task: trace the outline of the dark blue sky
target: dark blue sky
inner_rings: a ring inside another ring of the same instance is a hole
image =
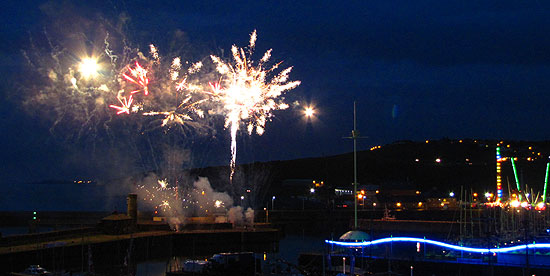
[[[228,52],[232,44],[246,46],[250,32],[258,30],[257,54],[273,47],[273,61],[283,60],[285,66],[294,66],[290,79],[303,81],[299,87],[287,93],[287,101],[311,102],[317,109],[317,119],[306,123],[297,109],[277,112],[262,136],[239,136],[238,162],[264,161],[336,154],[351,151],[351,141],[341,139],[352,130],[353,100],[357,101],[359,130],[367,139],[360,141],[360,149],[404,139],[415,140],[447,138],[484,138],[530,140],[546,140],[550,138],[548,125],[550,96],[550,6],[546,1],[158,1],[120,2],[94,1],[76,4],[70,1],[62,2],[13,1],[2,5],[0,21],[0,64],[2,72],[2,100],[0,104],[1,159],[0,181],[25,181],[52,178],[87,177],[98,178],[105,170],[98,160],[89,160],[81,155],[82,143],[69,144],[50,135],[48,120],[41,120],[21,110],[16,87],[27,82],[20,74],[24,67],[21,49],[27,49],[30,37],[44,29],[48,30],[63,10],[73,17],[64,18],[63,24],[83,24],[75,18],[87,18],[91,20],[118,18],[122,12],[128,16],[127,37],[144,49],[150,42],[168,49],[175,31],[181,30],[197,55],[219,54],[222,48]],[[228,135],[226,130],[206,142],[197,143],[205,147],[203,160],[193,165],[226,164],[229,158]],[[109,149],[93,149],[99,153]],[[194,151],[202,151],[196,144]]]

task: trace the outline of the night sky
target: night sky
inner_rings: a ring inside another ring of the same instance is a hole
[[[50,133],[51,119],[23,110],[21,88],[36,83],[27,77],[22,50],[28,50],[31,39],[40,45],[41,32],[50,30],[59,21],[66,24],[94,24],[98,21],[115,22],[123,16],[127,20],[126,35],[133,45],[145,49],[152,43],[163,49],[174,48],[174,33],[184,35],[188,56],[199,57],[229,52],[231,45],[246,46],[251,32],[256,29],[258,33],[256,58],[272,47],[272,61],[283,61],[284,67],[294,66],[289,79],[303,82],[299,87],[284,94],[288,103],[298,102],[316,106],[316,117],[308,122],[303,116],[301,106],[282,111],[276,111],[263,136],[239,134],[237,163],[315,157],[352,151],[352,141],[341,139],[353,129],[353,101],[357,102],[358,129],[365,138],[359,142],[359,150],[400,140],[417,140],[447,138],[483,138],[529,140],[548,140],[550,111],[550,5],[545,1],[498,1],[146,1],[88,1],[81,3],[54,1],[9,1],[0,8],[0,68],[1,72],[0,131],[0,183],[79,178],[105,178],[121,176],[111,170],[116,166],[119,174],[130,173],[132,158],[109,158],[108,163],[99,156],[113,152],[99,133],[97,147],[90,137],[84,141],[66,140]],[[190,149],[201,157],[189,163],[189,167],[227,164],[229,160],[229,134],[220,122],[215,137],[199,139]],[[117,154],[124,155],[119,147]]]

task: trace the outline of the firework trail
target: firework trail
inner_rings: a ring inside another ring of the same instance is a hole
[[[230,127],[231,143],[231,159],[230,163],[231,171],[230,179],[234,176],[237,149],[236,142],[236,137],[241,121],[246,122],[248,134],[255,132],[259,135],[263,135],[266,121],[271,119],[272,111],[289,108],[280,97],[285,91],[293,89],[299,85],[301,81],[288,81],[292,67],[287,68],[270,78],[270,77],[282,62],[277,63],[269,68],[264,68],[271,56],[271,49],[266,52],[256,65],[251,58],[254,51],[257,36],[255,31],[251,33],[247,54],[244,49],[233,45],[231,50],[233,59],[231,63],[222,61],[219,57],[212,55],[211,59],[216,65],[217,72],[222,75],[222,82],[210,84],[213,97],[220,101],[226,111],[225,128]]]

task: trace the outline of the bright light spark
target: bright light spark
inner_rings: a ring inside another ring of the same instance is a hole
[[[171,80],[176,81],[179,75],[179,71],[181,68],[181,60],[178,56],[177,58],[174,58],[172,64],[170,68],[170,72]]]
[[[267,76],[277,69],[281,63],[277,63],[268,69],[264,68],[264,64],[269,61],[271,54],[270,48],[255,66],[251,58],[257,36],[255,30],[251,35],[247,55],[244,50],[234,45],[232,49],[233,63],[225,63],[219,57],[211,55],[211,59],[217,66],[217,70],[224,78],[220,84],[211,84],[212,91],[211,95],[217,97],[222,103],[226,112],[225,128],[230,127],[231,139],[231,180],[234,173],[236,157],[236,135],[241,121],[246,121],[249,136],[253,131],[262,136],[266,121],[271,118],[273,110],[285,109],[289,107],[278,98],[284,92],[298,86],[300,81],[288,82],[289,74],[293,68],[291,67],[285,69],[271,78]]]
[[[79,71],[85,79],[92,78],[98,75],[99,66],[97,62],[97,60],[98,59],[86,57],[88,58],[83,58],[80,64],[79,65]]]
[[[219,200],[216,200],[214,205],[215,205],[216,208],[220,208],[222,206],[223,202]]]
[[[164,189],[166,188],[168,184],[166,180],[159,180],[157,181],[161,188]]]
[[[160,207],[164,210],[162,211],[166,211],[166,209],[170,209],[171,208],[170,203],[166,200],[164,200],[160,205]]]
[[[304,113],[306,117],[312,117],[314,115],[315,111],[312,107],[307,107],[306,109],[305,107]]]

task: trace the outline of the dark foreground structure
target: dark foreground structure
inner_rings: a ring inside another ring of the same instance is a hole
[[[278,249],[279,231],[275,229],[268,229],[238,228],[236,229],[201,230],[187,230],[179,232],[162,230],[113,235],[94,232],[90,229],[71,230],[66,236],[62,237],[60,232],[54,240],[44,235],[53,235],[57,233],[45,233],[42,237],[40,234],[15,237],[10,243],[9,238],[3,238],[4,243],[0,248],[0,273],[23,271],[28,266],[34,264],[40,264],[52,271],[93,271],[102,275],[131,275],[137,263],[152,259],[168,258],[176,256],[203,257],[218,252],[244,251],[271,252]],[[37,239],[32,242],[33,237]]]

